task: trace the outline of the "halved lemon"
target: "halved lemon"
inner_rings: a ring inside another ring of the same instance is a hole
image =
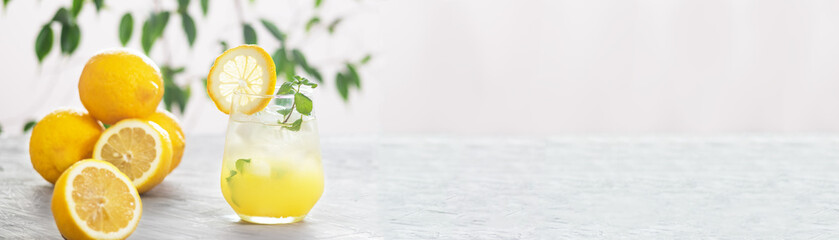
[[[62,174],[56,183],[52,198],[51,207],[54,218],[60,232],[65,239],[126,239],[136,228],[142,213],[142,202],[130,179],[111,164],[100,160],[88,159],[77,162]]]
[[[93,157],[111,163],[131,179],[138,192],[143,193],[151,189],[162,181],[169,174],[172,157],[172,144],[167,132],[157,124],[151,121],[134,119],[127,119],[119,122],[107,129],[98,140],[94,148]]]
[[[226,51],[217,57],[207,77],[207,88],[208,94],[219,110],[226,114],[230,113],[234,93],[243,93],[259,95],[272,95],[276,84],[276,69],[272,58],[264,49],[255,45],[242,45]],[[238,101],[237,109],[246,114],[252,114],[265,108],[272,98],[243,98]]]

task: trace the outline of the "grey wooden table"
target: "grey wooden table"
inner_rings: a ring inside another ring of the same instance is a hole
[[[144,214],[131,239],[495,239],[630,238],[634,239],[683,238],[766,238],[839,239],[839,138],[827,136],[693,137],[584,137],[528,138],[400,137],[325,137],[322,142],[326,184],[324,195],[304,222],[288,225],[253,225],[240,222],[224,201],[218,186],[223,136],[190,137],[182,165],[159,186],[142,196]],[[0,239],[61,239],[49,209],[52,187],[30,167],[26,138],[1,138],[0,143]]]

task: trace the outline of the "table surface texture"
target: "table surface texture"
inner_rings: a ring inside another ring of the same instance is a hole
[[[241,222],[222,197],[219,185],[224,136],[189,136],[182,164],[157,187],[142,195],[143,214],[138,227],[129,239],[570,239],[661,239],[684,238],[759,239],[839,239],[839,138],[830,136],[708,136],[704,137],[654,136],[587,136],[532,138],[525,137],[383,136],[322,137],[322,155],[326,178],[324,194],[303,222],[287,225],[255,225]],[[50,210],[53,187],[34,171],[29,160],[27,137],[0,137],[0,239],[61,239]]]

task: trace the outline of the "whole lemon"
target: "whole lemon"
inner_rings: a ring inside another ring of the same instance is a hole
[[[160,108],[159,110],[145,119],[156,123],[168,133],[172,143],[172,159],[170,172],[178,166],[181,160],[185,146],[185,137],[178,121],[173,114]]]
[[[55,182],[66,169],[78,161],[91,157],[95,144],[104,130],[102,126],[91,116],[84,111],[69,109],[59,109],[50,113],[40,120],[33,129],[30,139],[29,146],[30,160],[35,170],[45,179],[51,183]]]
[[[81,102],[93,117],[107,124],[113,124],[123,119],[132,118],[144,118],[154,113],[164,93],[164,87],[159,68],[146,56],[127,49],[115,49],[103,51],[90,58],[83,70],[79,80],[78,88]]]

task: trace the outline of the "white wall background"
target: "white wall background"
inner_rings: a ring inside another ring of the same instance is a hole
[[[323,134],[372,133],[386,134],[423,133],[502,135],[535,135],[581,133],[733,133],[756,132],[806,133],[839,132],[839,1],[752,0],[647,0],[555,1],[473,0],[325,1],[324,17],[348,16],[336,36],[330,39],[322,30],[309,36],[298,32],[292,43],[310,53],[311,61],[326,65],[330,77],[344,57],[359,58],[367,52],[374,52],[373,64],[363,69],[364,91],[353,95],[349,104],[341,103],[333,85],[327,82],[315,102]],[[119,17],[126,11],[144,13],[151,8],[149,1],[106,1],[110,8],[97,16],[91,4],[81,14],[83,38],[79,51],[71,58],[50,55],[42,66],[37,66],[33,43],[41,24],[50,18],[58,5],[69,5],[69,1],[13,1],[0,18],[0,119],[5,133],[17,134],[26,119],[40,117],[59,105],[81,106],[75,88],[85,60],[101,48],[118,46],[116,31]],[[241,32],[235,20],[231,1],[211,0],[211,19],[195,18],[199,27],[197,44],[193,49],[173,48],[174,62],[189,63],[188,77],[178,80],[200,86],[195,79],[205,74],[219,49],[216,36],[222,35],[231,43],[241,43]],[[245,6],[249,22],[264,16],[281,22],[284,29],[304,24],[311,1],[260,1]],[[223,133],[227,119],[202,94],[195,94],[183,119],[188,134]],[[179,19],[173,18],[165,35],[171,45],[184,46],[183,34],[172,23],[179,24]],[[276,46],[260,27],[261,45]],[[150,56],[160,60],[165,54],[157,45]],[[128,47],[140,48],[137,34]],[[199,11],[196,3],[191,10],[196,17]],[[171,9],[176,1],[163,1]]]

